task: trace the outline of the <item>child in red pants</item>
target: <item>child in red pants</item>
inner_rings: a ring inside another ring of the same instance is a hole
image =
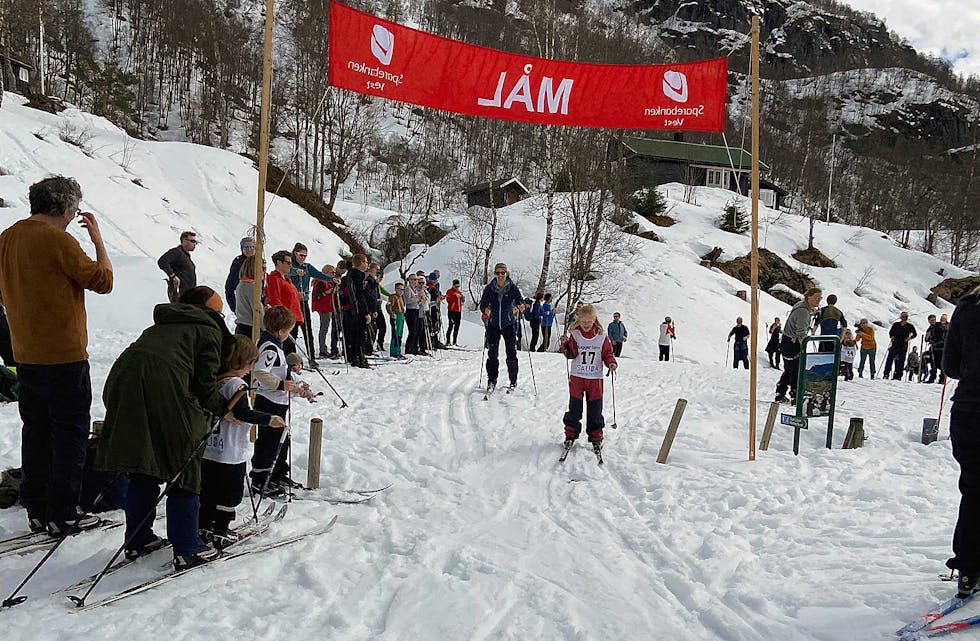
[[[614,372],[618,367],[612,344],[604,333],[594,306],[585,304],[579,311],[568,335],[561,340],[560,350],[571,362],[569,382],[569,410],[564,414],[565,444],[567,448],[580,435],[582,426],[583,403],[587,410],[586,433],[596,452],[600,452],[603,438],[604,419],[602,415],[603,375],[603,364]]]

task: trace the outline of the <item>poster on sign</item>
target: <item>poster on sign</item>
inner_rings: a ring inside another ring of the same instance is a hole
[[[330,5],[329,82],[333,87],[452,112],[483,117],[538,123],[589,127],[720,132],[724,130],[727,81],[727,58],[666,65],[618,65],[572,62],[526,56],[463,43],[400,25],[333,1]]]

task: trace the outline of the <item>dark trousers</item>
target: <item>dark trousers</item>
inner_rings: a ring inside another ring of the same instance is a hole
[[[847,362],[841,361],[841,371],[843,375],[845,381],[849,381],[853,380],[854,375],[853,370],[853,362]]]
[[[205,549],[198,535],[198,520],[200,501],[196,494],[174,486],[168,493],[166,500],[167,537],[173,545],[174,556],[185,556],[194,554]],[[143,475],[133,473],[130,477],[125,511],[126,519],[126,540],[131,540],[130,548],[139,548],[153,540],[154,507],[159,497],[160,486],[164,481]]]
[[[308,300],[301,300],[300,302],[303,319],[303,323],[298,327],[303,333],[305,350],[308,360],[314,360],[316,354],[315,349],[315,340],[313,334],[312,318]]]
[[[87,360],[73,363],[50,365],[21,364],[17,369],[19,388],[19,411],[23,423],[21,448],[23,475],[21,490],[21,500],[30,518],[37,518],[46,523],[73,520],[79,502],[89,429],[92,398],[89,364]]]
[[[541,345],[538,349],[539,352],[544,352],[548,351],[550,347],[551,341],[552,326],[546,326],[542,325],[541,329],[542,333],[541,341]]]
[[[218,532],[228,529],[235,516],[235,509],[241,502],[244,496],[244,481],[246,473],[246,463],[232,464],[218,462],[204,459],[201,464],[201,487],[199,521],[198,528]]]
[[[529,351],[535,351],[537,343],[539,337],[540,325],[540,320],[530,320],[531,333],[531,337],[529,347],[528,346]]]
[[[897,347],[891,346],[888,350],[884,370],[884,377],[888,379],[893,363],[895,368],[893,379],[899,381],[902,377],[906,355],[907,346]]]
[[[253,327],[254,326],[237,323],[235,329],[235,334],[244,336],[251,339]]]
[[[950,428],[953,456],[960,465],[959,488],[961,495],[958,518],[954,531],[952,544],[954,556],[947,564],[951,568],[958,569],[964,575],[973,576],[980,571],[980,432],[976,429],[980,418],[980,410],[960,409],[954,402],[950,417]]]
[[[768,356],[769,358],[770,366],[778,369],[780,367],[780,363],[781,355],[777,346],[775,351],[767,351]]]
[[[338,354],[338,339],[343,332],[342,323],[342,313],[336,310],[332,312],[331,333],[331,343],[330,354]]]
[[[407,327],[407,337],[405,349],[406,353],[413,354],[419,353],[418,344],[418,332],[419,318],[417,309],[408,309],[405,313],[405,320]]]
[[[283,351],[286,356],[297,352],[297,345],[299,340],[298,335],[300,324],[298,323],[293,326],[290,335],[291,339],[283,340]]]
[[[800,358],[786,358],[784,354],[783,367],[783,372],[777,384],[776,391],[776,396],[785,396],[788,390],[795,397],[797,390]]]
[[[427,350],[434,349],[429,331],[430,322],[429,321],[429,313],[419,314],[417,322],[417,354],[427,354]]]
[[[659,361],[669,361],[670,345],[659,345]]]
[[[360,361],[365,358],[364,348],[364,344],[366,336],[366,323],[364,317],[349,310],[344,310],[343,314],[344,320],[344,332],[347,357],[348,362],[355,363]]]
[[[14,358],[12,349],[12,345],[8,321],[5,312],[4,308],[0,305],[0,357],[7,367],[16,367],[17,363]]]
[[[623,346],[623,342],[619,341],[620,342],[614,342],[612,343],[614,354],[617,358],[621,356]]]
[[[373,321],[376,332],[376,341],[378,349],[384,351],[384,343],[386,336],[387,326],[387,322],[382,311],[378,311],[377,316]]]
[[[448,326],[446,336],[446,343],[449,344],[456,345],[461,321],[461,311],[456,311],[448,310]]]
[[[439,336],[441,333],[441,315],[439,307],[435,306],[430,309],[428,320],[428,331],[430,343],[429,344],[431,348],[435,349],[443,347],[439,343]]]
[[[277,459],[275,453],[284,430],[265,426],[258,426],[251,464],[252,470],[250,474],[252,486],[261,488],[267,478],[271,473],[271,481],[278,482],[290,476],[288,461],[288,454],[290,446],[290,437],[286,437]],[[273,402],[263,396],[256,394],[253,409],[285,418],[289,407]]]
[[[495,384],[498,377],[499,364],[498,355],[500,338],[503,337],[505,345],[506,363],[509,377],[511,384],[516,384],[519,372],[516,342],[516,328],[513,324],[502,329],[489,325],[486,330],[487,346],[487,354],[486,369],[489,382]]]
[[[933,348],[932,350],[933,356],[930,369],[928,382],[931,383],[935,382],[938,373],[941,368],[944,350]],[[946,376],[942,375],[939,377],[940,382],[944,382]]]
[[[734,344],[733,359],[733,368],[737,369],[739,364],[744,364],[744,369],[749,369],[748,354],[748,345],[744,342],[737,342]]]

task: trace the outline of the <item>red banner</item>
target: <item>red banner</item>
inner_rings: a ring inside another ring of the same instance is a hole
[[[540,123],[589,127],[705,131],[720,132],[724,130],[727,81],[727,58],[668,65],[615,65],[568,62],[518,55],[455,41],[384,20],[336,2],[330,2],[329,81],[331,86],[394,100],[475,116]]]

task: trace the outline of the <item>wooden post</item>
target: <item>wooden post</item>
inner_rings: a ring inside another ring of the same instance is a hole
[[[252,295],[253,312],[252,323],[252,341],[258,343],[261,327],[263,308],[261,299],[264,277],[262,266],[265,236],[264,231],[265,197],[268,163],[269,132],[272,74],[272,59],[274,16],[274,0],[266,0],[265,17],[263,71],[261,92],[260,129],[258,155],[258,178],[255,235],[256,250],[253,259],[253,263],[255,278]],[[253,425],[250,430],[249,438],[253,444],[257,438],[257,428]],[[250,392],[250,399],[254,404],[255,390]]]
[[[322,433],[323,423],[321,419],[317,418],[312,418],[310,424],[307,487],[310,489],[319,489],[319,487],[322,441]]]
[[[758,286],[759,264],[758,230],[759,224],[759,149],[760,131],[759,57],[760,23],[758,14],[752,17],[751,40],[752,92],[751,182],[751,204],[752,214],[751,237],[752,241],[751,262],[751,296],[750,373],[749,406],[749,444],[748,459],[753,462],[756,456],[757,369],[759,314],[759,290]]]
[[[678,399],[666,433],[657,457],[657,462],[661,464],[665,464],[671,447],[684,412],[687,404],[687,399]]]
[[[253,291],[252,340],[257,343],[261,329],[262,306],[261,299],[263,274],[262,269],[262,260],[264,253],[264,230],[265,196],[268,162],[270,103],[271,99],[273,31],[274,21],[274,0],[266,0],[263,71],[261,98],[260,131],[258,154],[258,179],[256,221],[255,231],[256,251],[254,256],[255,280]]]
[[[779,402],[772,402],[769,409],[767,416],[763,434],[759,449],[762,451],[767,451],[769,446],[776,419],[779,411]]]
[[[863,447],[865,438],[863,426],[863,418],[853,417],[850,420],[849,427],[843,445],[843,449],[854,449]]]
[[[100,437],[102,433],[104,425],[104,420],[94,420],[92,424],[90,436],[94,438]]]

